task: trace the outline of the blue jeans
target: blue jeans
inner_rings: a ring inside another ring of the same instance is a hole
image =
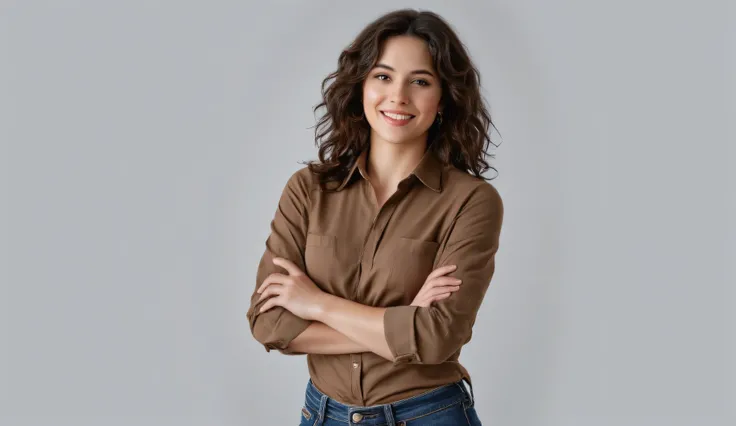
[[[345,405],[325,395],[316,388],[310,379],[307,385],[305,400],[305,405],[302,409],[300,426],[364,426],[416,426],[439,425],[446,426],[465,425],[476,426],[481,424],[474,406],[474,398],[471,385],[469,393],[461,381],[436,388],[419,395],[388,404],[364,407]]]

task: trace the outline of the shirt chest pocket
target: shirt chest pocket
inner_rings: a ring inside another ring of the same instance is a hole
[[[305,273],[323,290],[342,297],[346,295],[346,284],[357,265],[357,257],[356,250],[352,246],[332,235],[321,235],[308,232],[305,247]]]
[[[399,291],[400,304],[409,305],[422,287],[429,274],[432,272],[435,259],[439,246],[437,242],[401,237],[392,241],[388,250],[390,270],[389,275],[389,287],[393,290]]]

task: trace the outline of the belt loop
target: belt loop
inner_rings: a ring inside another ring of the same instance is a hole
[[[463,380],[467,382],[470,390],[470,403],[469,407],[473,407],[474,405],[474,397],[472,384],[469,379],[463,378]]]
[[[327,395],[323,395],[321,396],[320,405],[317,421],[314,426],[320,426],[324,423],[326,414],[326,409],[327,405],[328,397]]]
[[[396,426],[395,420],[393,416],[392,404],[385,404],[384,407],[384,411],[386,419],[387,426]]]

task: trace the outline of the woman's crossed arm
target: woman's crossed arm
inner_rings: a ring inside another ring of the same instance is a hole
[[[322,301],[321,307],[317,315],[321,321],[314,318],[308,327],[289,343],[282,353],[289,354],[345,354],[367,352],[374,352],[371,348],[384,346],[378,355],[392,361],[392,357],[383,334],[383,313],[386,309],[365,306],[333,296],[327,296]],[[420,306],[427,307],[432,303],[446,298],[459,289],[460,280],[444,276],[455,269],[454,265],[439,267],[431,273],[410,306]],[[365,330],[365,326],[375,328],[372,341],[365,343],[365,334],[361,334],[360,338],[356,339],[358,333],[351,333],[352,329]],[[269,283],[265,282],[259,290],[262,299],[275,294],[276,290],[268,291]],[[348,333],[354,334],[352,338],[325,323],[344,324]],[[298,276],[303,273],[292,265],[284,262],[283,266],[289,271],[291,277],[294,273]],[[348,315],[340,314],[357,308],[361,310],[360,315]],[[350,321],[363,321],[360,327],[351,326]],[[264,310],[269,309],[268,302],[263,306]],[[280,275],[281,280],[286,276]]]

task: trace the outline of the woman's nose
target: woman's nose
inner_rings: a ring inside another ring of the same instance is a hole
[[[390,96],[391,101],[395,103],[403,104],[408,103],[408,89],[403,85],[396,85],[393,89]]]

